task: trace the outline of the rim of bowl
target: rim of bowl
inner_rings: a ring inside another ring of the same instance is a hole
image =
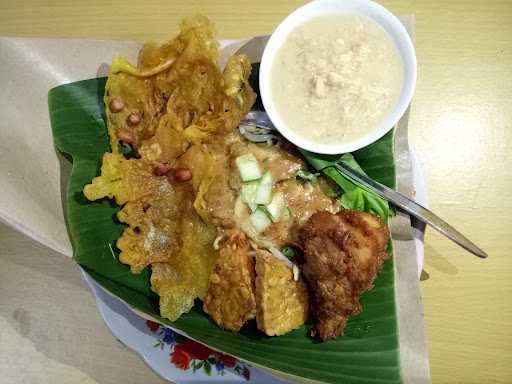
[[[280,23],[271,36],[267,43],[262,56],[259,74],[259,84],[262,101],[266,111],[277,130],[289,141],[299,147],[315,153],[326,154],[338,154],[351,152],[364,147],[378,140],[395,126],[408,108],[414,93],[417,75],[417,63],[414,45],[406,29],[397,17],[381,5],[369,0],[316,0],[300,7],[290,14]],[[403,84],[400,95],[391,112],[372,130],[364,136],[346,143],[331,144],[315,143],[300,136],[287,127],[281,118],[274,105],[270,88],[270,72],[276,52],[282,45],[290,31],[304,22],[321,15],[333,13],[361,15],[368,17],[381,26],[391,38],[399,53],[403,68]]]

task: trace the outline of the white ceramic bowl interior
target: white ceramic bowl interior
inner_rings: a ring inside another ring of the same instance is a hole
[[[316,0],[299,8],[284,19],[271,36],[265,48],[261,61],[259,77],[260,92],[265,109],[271,120],[283,136],[297,146],[313,152],[325,154],[337,154],[351,152],[366,146],[379,139],[394,127],[406,110],[411,101],[415,88],[417,72],[417,65],[414,47],[407,31],[398,18],[382,6],[369,0]],[[282,120],[276,110],[270,85],[270,71],[277,52],[291,31],[300,24],[311,19],[322,15],[334,13],[363,15],[377,22],[388,34],[396,46],[402,59],[403,69],[403,85],[402,90],[395,106],[390,113],[382,122],[366,135],[353,141],[340,144],[321,144],[309,141],[290,130]]]

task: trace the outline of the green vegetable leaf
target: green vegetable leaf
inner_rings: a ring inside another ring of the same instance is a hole
[[[302,170],[298,170],[296,174],[296,178],[303,181],[304,182],[308,182],[315,183],[317,180],[317,174],[312,173],[306,170],[304,170],[300,169]]]
[[[329,189],[325,192],[328,197],[335,198],[339,197],[343,192],[343,191],[339,185],[332,183],[332,184]]]
[[[210,363],[208,361],[204,361],[204,366],[203,366],[205,373],[209,376],[211,376],[211,372],[212,368]]]
[[[125,158],[129,159],[135,157],[136,157],[136,152],[132,146],[131,145],[119,142],[118,145],[119,152],[124,155]]]
[[[195,373],[195,372],[203,367],[204,363],[203,361],[199,361],[193,360],[192,364],[193,368],[193,373]]]
[[[333,166],[337,163],[344,163],[359,172],[366,175],[365,171],[361,167],[356,160],[353,155],[349,153],[340,155],[327,155],[317,154],[301,149],[300,150],[303,156],[314,169],[322,172],[337,184],[343,191],[340,202],[344,208],[373,213],[378,216],[386,223],[393,212],[388,202],[380,197],[355,183],[336,168]],[[387,135],[393,136],[392,133]]]
[[[296,257],[299,255],[299,251],[295,247],[291,246],[286,246],[281,249],[281,251],[285,257],[286,256],[289,260],[293,261],[295,257]]]

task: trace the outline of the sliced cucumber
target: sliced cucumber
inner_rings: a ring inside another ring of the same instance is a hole
[[[256,204],[250,203],[248,204],[247,204],[249,208],[252,211],[250,212],[254,212],[258,209],[258,205]]]
[[[257,160],[253,154],[248,154],[237,157],[235,161],[240,173],[241,178],[244,182],[247,181],[257,180],[257,179],[261,178],[262,174]]]
[[[259,181],[258,189],[257,189],[255,198],[254,203],[264,205],[269,204],[272,200],[272,177],[270,172],[266,172]]]
[[[254,181],[243,184],[241,190],[241,195],[243,202],[244,202],[249,205],[253,205],[257,203],[255,203],[256,194],[258,189],[259,184],[257,181]]]
[[[249,217],[249,221],[251,225],[254,229],[256,233],[260,233],[262,232],[272,224],[271,220],[262,208],[257,208]]]
[[[283,192],[278,192],[273,195],[271,202],[265,206],[265,207],[271,218],[273,222],[278,222],[280,219],[286,207],[286,201]]]
[[[238,196],[235,201],[234,210],[234,218],[235,218],[237,222],[241,221],[247,218],[250,214],[250,213],[247,208],[247,206],[243,200],[240,196]]]

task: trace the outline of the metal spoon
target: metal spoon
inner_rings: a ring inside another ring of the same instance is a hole
[[[429,225],[471,253],[482,258],[488,258],[487,254],[453,227],[431,211],[404,195],[362,174],[343,163],[337,163],[335,166],[343,175],[360,185],[389,201],[406,212],[410,215]],[[252,142],[266,142],[272,139],[279,137],[277,131],[265,111],[250,111],[242,121],[239,129],[242,135]]]
[[[254,110],[249,112],[239,125],[239,129],[241,134],[250,141],[258,143],[267,142],[274,139],[279,139],[278,133],[265,111],[258,111]]]

